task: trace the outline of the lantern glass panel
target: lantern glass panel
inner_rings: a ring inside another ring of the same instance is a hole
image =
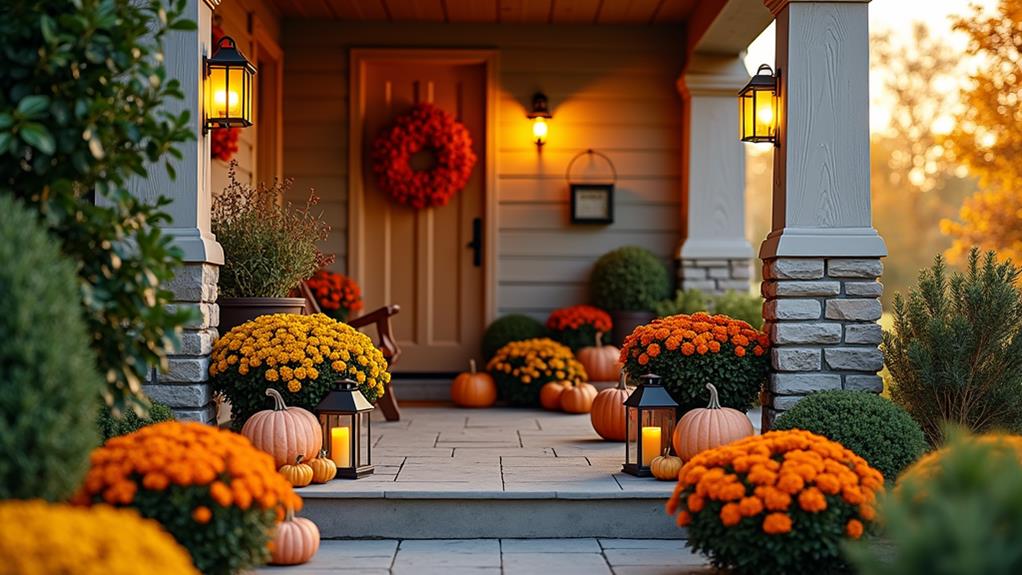
[[[323,433],[323,443],[329,459],[333,460],[338,468],[352,468],[356,466],[356,459],[352,457],[353,453],[357,456],[358,452],[355,448],[356,434],[355,419],[356,415],[328,413],[319,415]]]
[[[641,439],[642,467],[649,467],[653,459],[659,455],[663,455],[664,451],[670,444],[676,410],[669,408],[657,408],[642,411]]]
[[[763,138],[772,140],[775,136],[775,99],[773,90],[762,90],[758,89],[754,91],[755,111],[754,121],[755,123],[755,136],[758,138]]]
[[[361,420],[359,439],[358,454],[357,466],[362,467],[372,464],[371,457],[371,432],[370,413],[366,412],[358,415]]]
[[[627,407],[626,430],[626,458],[625,460],[626,466],[638,466],[638,446],[639,426],[637,425],[639,408]]]

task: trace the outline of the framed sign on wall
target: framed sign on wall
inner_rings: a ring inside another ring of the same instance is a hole
[[[566,179],[569,185],[570,195],[570,219],[572,224],[611,224],[614,220],[614,189],[617,176],[615,167],[609,158],[604,153],[589,149],[578,154],[569,162],[566,173]],[[591,176],[583,180],[575,180],[572,176],[572,168],[578,159],[584,156],[588,157],[591,165],[593,159],[599,158],[603,160],[609,168],[609,178],[604,175],[595,178]]]

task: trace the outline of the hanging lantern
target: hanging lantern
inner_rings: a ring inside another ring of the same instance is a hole
[[[652,476],[650,466],[652,460],[663,453],[670,444],[675,422],[677,404],[660,383],[661,377],[653,374],[647,374],[640,377],[640,384],[625,401],[626,411],[626,455],[623,472],[642,477]]]
[[[218,40],[215,52],[205,62],[205,129],[240,127],[247,127],[253,125],[253,78],[257,70],[238,49],[234,40],[229,36],[223,36]]]
[[[739,92],[740,114],[740,141],[757,143],[764,142],[778,145],[778,128],[779,110],[778,81],[780,70],[776,75],[769,65],[763,64],[744,88]]]
[[[358,389],[358,385],[354,380],[344,379],[321,400],[314,410],[320,422],[323,436],[323,445],[329,458],[337,465],[337,478],[356,479],[373,473],[374,468],[371,462],[371,424],[370,415],[374,407],[364,397]]]

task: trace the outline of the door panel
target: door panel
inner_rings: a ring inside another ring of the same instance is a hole
[[[464,370],[468,359],[477,355],[484,319],[484,267],[474,265],[471,243],[473,220],[484,216],[486,195],[484,162],[487,124],[487,71],[485,62],[429,61],[422,58],[365,59],[363,66],[352,69],[362,74],[362,191],[360,235],[361,270],[354,270],[362,286],[367,310],[391,303],[401,305],[401,312],[393,320],[403,354],[396,372],[448,372]],[[467,185],[445,207],[417,210],[397,203],[376,187],[369,161],[373,139],[401,113],[417,102],[430,102],[452,114],[468,128],[478,160]]]

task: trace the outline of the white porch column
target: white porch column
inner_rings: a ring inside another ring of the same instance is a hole
[[[167,107],[176,112],[183,109],[189,109],[196,138],[179,145],[184,159],[173,161],[177,177],[171,181],[160,162],[150,166],[148,178],[135,180],[131,188],[134,195],[150,201],[161,195],[173,200],[167,209],[174,220],[163,229],[184,253],[185,264],[168,287],[174,294],[174,305],[191,307],[200,311],[201,319],[184,329],[180,350],[169,358],[169,372],[155,375],[144,388],[149,397],[172,407],[178,419],[214,422],[215,415],[208,379],[209,358],[218,323],[218,309],[216,302],[218,270],[224,259],[223,251],[210,230],[211,189],[209,144],[202,131],[203,56],[210,54],[212,12],[220,0],[188,0],[184,16],[199,23],[196,31],[172,31],[167,34],[164,47],[168,77],[180,80],[185,99],[167,102]]]
[[[882,264],[880,258],[886,255],[885,244],[871,224],[868,100],[868,39],[867,0],[764,0],[777,22],[776,67],[779,71],[781,103],[779,147],[775,150],[772,231],[762,245],[764,312],[772,344],[772,372],[764,414],[764,426],[808,393],[828,389],[882,390],[882,382],[876,374],[884,365],[877,346],[882,336],[879,326]]]
[[[737,93],[750,79],[739,55],[707,55],[695,53],[691,56],[685,71],[677,83],[684,105],[682,226],[683,238],[678,250],[678,286],[682,289],[697,289],[710,293],[720,293],[729,290],[748,291],[752,249],[745,235],[745,147],[737,138]]]

